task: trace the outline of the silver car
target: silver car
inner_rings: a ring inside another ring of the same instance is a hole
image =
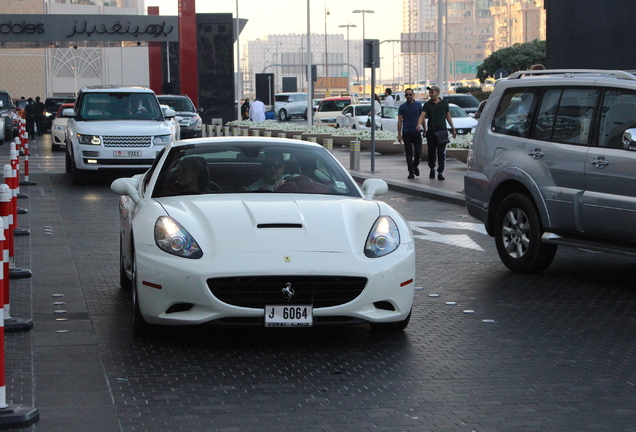
[[[464,179],[467,209],[470,214],[483,222],[489,234],[494,237],[500,259],[510,269],[517,272],[536,272],[546,269],[552,263],[558,244],[629,255],[636,255],[636,75],[622,71],[584,70],[547,70],[518,72],[499,82],[489,99],[475,132],[472,152]]]

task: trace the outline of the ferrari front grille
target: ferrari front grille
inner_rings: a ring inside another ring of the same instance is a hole
[[[315,308],[335,306],[350,302],[360,295],[366,286],[367,278],[346,276],[245,276],[239,277],[211,278],[207,280],[207,285],[214,296],[222,302],[235,306],[261,309],[268,305],[284,304],[297,305],[311,305]],[[289,284],[294,293],[290,300],[283,291]]]

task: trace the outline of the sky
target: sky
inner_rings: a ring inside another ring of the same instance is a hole
[[[372,14],[365,14],[365,36],[369,39],[387,40],[400,38],[401,26],[401,11],[402,5],[400,0],[367,0],[363,1],[323,0],[309,0],[311,7],[310,13],[311,19],[310,25],[312,33],[325,34],[325,6],[329,12],[327,19],[327,33],[332,34],[346,34],[346,28],[339,28],[338,25],[354,24],[359,27],[350,29],[350,39],[362,39],[362,14],[352,14],[353,10],[360,9],[376,11]],[[241,39],[253,40],[262,39],[269,34],[285,34],[290,33],[307,34],[307,0],[238,0],[239,17],[249,20],[241,35]],[[235,17],[237,0],[199,0],[196,4],[196,13],[232,13]],[[160,15],[178,15],[178,0],[146,0],[146,6],[159,6]]]

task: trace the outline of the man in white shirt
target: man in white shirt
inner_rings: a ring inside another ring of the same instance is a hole
[[[260,99],[256,98],[254,102],[250,105],[249,112],[249,116],[252,121],[265,121],[265,105]]]
[[[395,105],[394,99],[392,96],[392,91],[390,88],[386,88],[385,91],[385,97],[384,104],[387,106],[394,107]]]

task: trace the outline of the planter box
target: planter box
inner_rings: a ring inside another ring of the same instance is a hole
[[[450,156],[457,160],[458,160],[464,163],[467,163],[467,159],[469,150],[468,149],[460,148],[447,148],[446,151],[447,156]]]
[[[404,153],[404,145],[393,139],[375,139],[375,152],[382,154],[399,154]],[[361,149],[367,150],[371,150],[371,139],[365,139],[360,141]]]
[[[287,130],[285,131],[284,131],[286,135],[286,138],[291,139],[293,139],[294,136],[299,135],[301,135],[306,132],[303,130]]]
[[[350,146],[350,142],[356,140],[356,136],[340,135],[332,135],[331,138],[333,139],[333,143],[334,147],[345,146],[345,147],[349,147]]]

